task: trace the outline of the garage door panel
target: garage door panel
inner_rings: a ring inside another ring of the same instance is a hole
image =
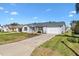
[[[61,34],[61,29],[59,28],[47,28],[46,33],[53,34]]]

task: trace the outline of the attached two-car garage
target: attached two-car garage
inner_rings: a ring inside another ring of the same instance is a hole
[[[51,28],[53,27],[50,27],[46,28],[46,33],[49,34],[61,34],[62,32],[61,28],[57,27]]]

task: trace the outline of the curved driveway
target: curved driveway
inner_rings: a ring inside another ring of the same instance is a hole
[[[56,35],[48,34],[44,34],[34,37],[21,41],[13,43],[2,45],[0,45],[0,55],[5,56],[30,56],[33,50],[37,47],[50,39]]]

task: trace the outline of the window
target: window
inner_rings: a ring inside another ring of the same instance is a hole
[[[24,27],[24,31],[27,31],[27,27]]]

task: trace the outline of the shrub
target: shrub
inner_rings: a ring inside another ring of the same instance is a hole
[[[79,41],[79,39],[77,38],[69,37],[71,38],[67,38],[68,41],[74,43],[78,43]]]
[[[71,24],[71,29],[73,33],[74,31],[74,34],[79,34],[79,21],[72,21]]]
[[[41,31],[36,32],[39,33],[41,33]]]
[[[78,42],[79,44],[79,40],[78,38]]]

